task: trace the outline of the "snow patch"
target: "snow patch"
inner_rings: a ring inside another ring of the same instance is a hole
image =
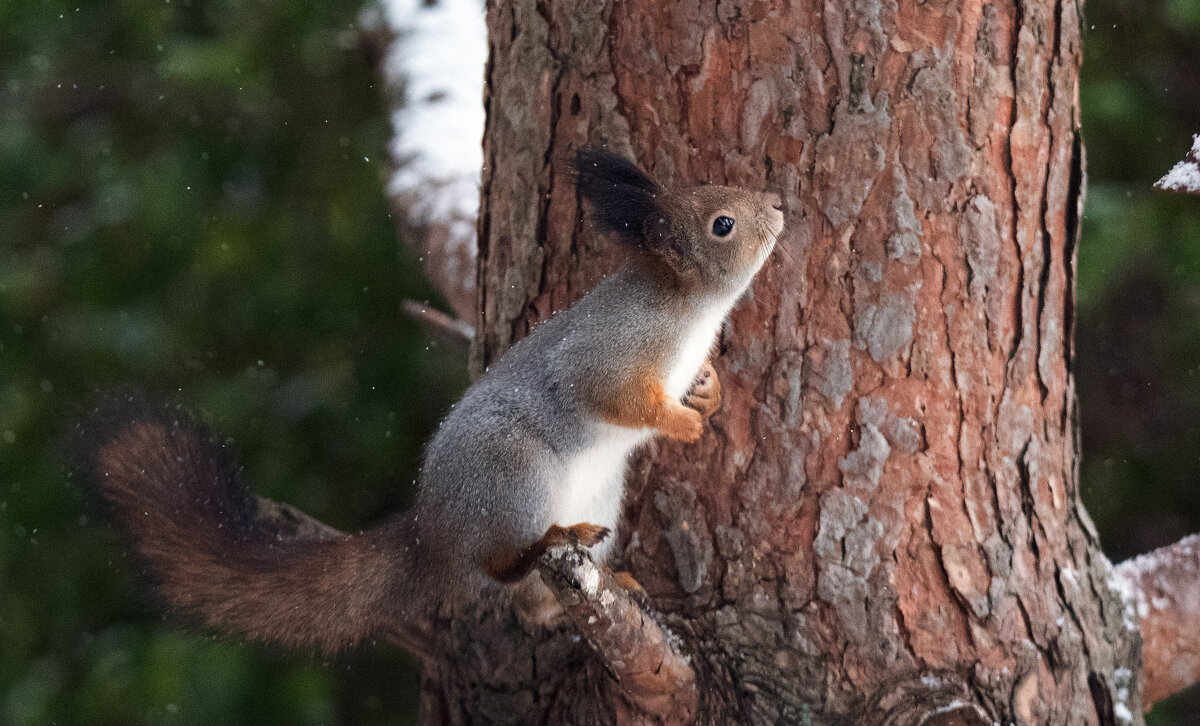
[[[1196,135],[1191,149],[1184,160],[1178,163],[1162,178],[1155,183],[1154,187],[1167,191],[1171,191],[1200,194],[1200,135]]]
[[[1124,667],[1114,670],[1114,683],[1116,691],[1113,709],[1113,714],[1120,724],[1133,723],[1135,718],[1127,703],[1130,693],[1130,685],[1132,681],[1132,671]]]
[[[593,565],[584,563],[580,566],[576,574],[580,582],[582,591],[586,594],[593,597],[596,595],[599,586],[600,578],[600,574],[597,568]]]
[[[393,136],[390,151],[395,170],[388,184],[389,195],[404,201],[410,225],[445,224],[449,232],[448,251],[464,250],[472,262],[476,253],[475,222],[478,214],[480,176],[483,163],[482,142],[485,119],[482,97],[488,45],[483,3],[479,0],[380,0],[382,15],[395,40],[389,44],[383,72],[391,87],[404,92],[392,115]],[[462,272],[465,284],[473,287],[474,265]]]
[[[1149,613],[1149,608],[1141,591],[1127,578],[1115,569],[1110,573],[1107,583],[1109,590],[1115,593],[1120,597],[1123,607],[1122,614],[1124,627],[1128,631],[1139,631],[1139,618],[1144,618]]]
[[[399,167],[391,181],[392,191],[415,191],[432,181],[452,183],[459,193],[423,207],[433,216],[455,210],[472,217],[478,212],[478,183],[483,160],[482,139],[485,119],[482,98],[487,41],[483,4],[477,0],[439,0],[433,5],[420,0],[381,0],[389,27],[397,37],[388,52],[386,70],[389,80],[401,80],[404,91],[403,105],[392,115],[395,137],[391,151]]]

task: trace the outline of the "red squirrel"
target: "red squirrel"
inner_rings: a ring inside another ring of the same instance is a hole
[[[473,384],[446,417],[426,448],[415,506],[380,526],[360,533],[320,539],[284,538],[256,516],[256,502],[243,486],[224,444],[174,411],[139,410],[105,414],[106,425],[91,434],[89,475],[170,607],[193,615],[212,628],[256,639],[335,652],[393,626],[467,600],[492,598],[515,603],[534,619],[551,620],[546,590],[532,568],[541,554],[558,543],[579,542],[600,562],[608,555],[608,535],[618,524],[627,459],[638,446],[657,435],[693,443],[720,402],[720,384],[707,359],[725,317],[769,255],[784,225],[779,196],[717,185],[665,190],[629,161],[606,151],[583,148],[572,161],[577,193],[592,207],[592,223],[630,248],[628,260],[573,306],[536,327]]]

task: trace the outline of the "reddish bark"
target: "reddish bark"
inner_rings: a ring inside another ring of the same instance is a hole
[[[613,247],[584,230],[575,194],[552,160],[589,141],[627,152],[666,184],[708,181],[780,191],[788,214],[782,248],[730,319],[717,361],[726,396],[711,433],[691,448],[660,441],[635,466],[621,534],[622,558],[694,659],[704,722],[857,719],[861,722],[914,723],[959,701],[988,720],[1082,724],[1140,720],[1137,635],[1078,497],[1071,348],[1074,247],[1081,193],[1082,151],[1076,128],[1080,11],[1076,2],[724,3],[573,3],[552,1],[492,3],[480,258],[481,313],[474,363],[485,366],[536,323],[571,303],[615,263]],[[555,688],[575,702],[593,697],[597,722],[625,711],[586,667]],[[467,684],[453,678],[430,684],[430,693],[452,701]],[[568,719],[545,703],[530,711]]]
[[[638,0],[615,3],[491,2],[478,324],[472,363],[478,371],[537,323],[575,300],[615,263],[615,251],[583,229],[576,195],[552,161],[581,144],[601,142],[626,152],[666,183],[712,181],[782,191],[789,222],[779,253],[733,316],[717,361],[727,400],[710,433],[695,448],[662,442],[644,454],[633,472],[618,556],[650,591],[646,604],[611,586],[580,550],[544,557],[539,566],[589,645],[567,632],[527,632],[506,613],[476,612],[395,636],[427,657],[425,722],[593,723],[697,720],[709,723],[1140,723],[1140,709],[1200,678],[1200,582],[1192,538],[1112,569],[1078,500],[1072,356],[1074,252],[1084,177],[1077,123],[1080,5],[1073,1],[856,3],[755,0],[684,5]],[[1158,186],[1185,190],[1196,149]],[[1138,621],[1148,651],[1142,671]]]

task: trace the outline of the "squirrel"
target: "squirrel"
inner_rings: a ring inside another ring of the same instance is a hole
[[[470,599],[502,598],[541,623],[553,620],[552,597],[532,568],[547,548],[570,541],[589,547],[598,562],[606,557],[619,518],[627,461],[634,450],[656,435],[693,443],[720,402],[720,383],[707,359],[725,318],[771,252],[784,225],[779,195],[714,185],[665,190],[628,160],[604,150],[587,147],[576,152],[571,170],[578,195],[591,206],[594,227],[621,240],[631,251],[623,265],[570,307],[537,326],[477,380],[443,420],[425,450],[414,507],[367,532],[321,538],[284,538],[256,516],[257,508],[225,448],[200,425],[149,408],[107,414],[87,446],[89,477],[169,607],[189,613],[210,628],[289,646],[337,652],[390,627]]]

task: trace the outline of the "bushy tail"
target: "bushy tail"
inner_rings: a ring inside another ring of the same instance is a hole
[[[88,470],[97,490],[108,503],[119,526],[130,536],[133,548],[157,582],[159,591],[170,606],[194,615],[210,627],[256,639],[335,652],[394,626],[413,603],[402,602],[413,590],[405,585],[410,524],[404,519],[357,536],[338,534],[324,538],[301,539],[283,536],[271,523],[258,518],[257,501],[247,493],[227,452],[202,427],[187,420],[178,420],[147,410],[103,417],[108,420],[89,434]]]

